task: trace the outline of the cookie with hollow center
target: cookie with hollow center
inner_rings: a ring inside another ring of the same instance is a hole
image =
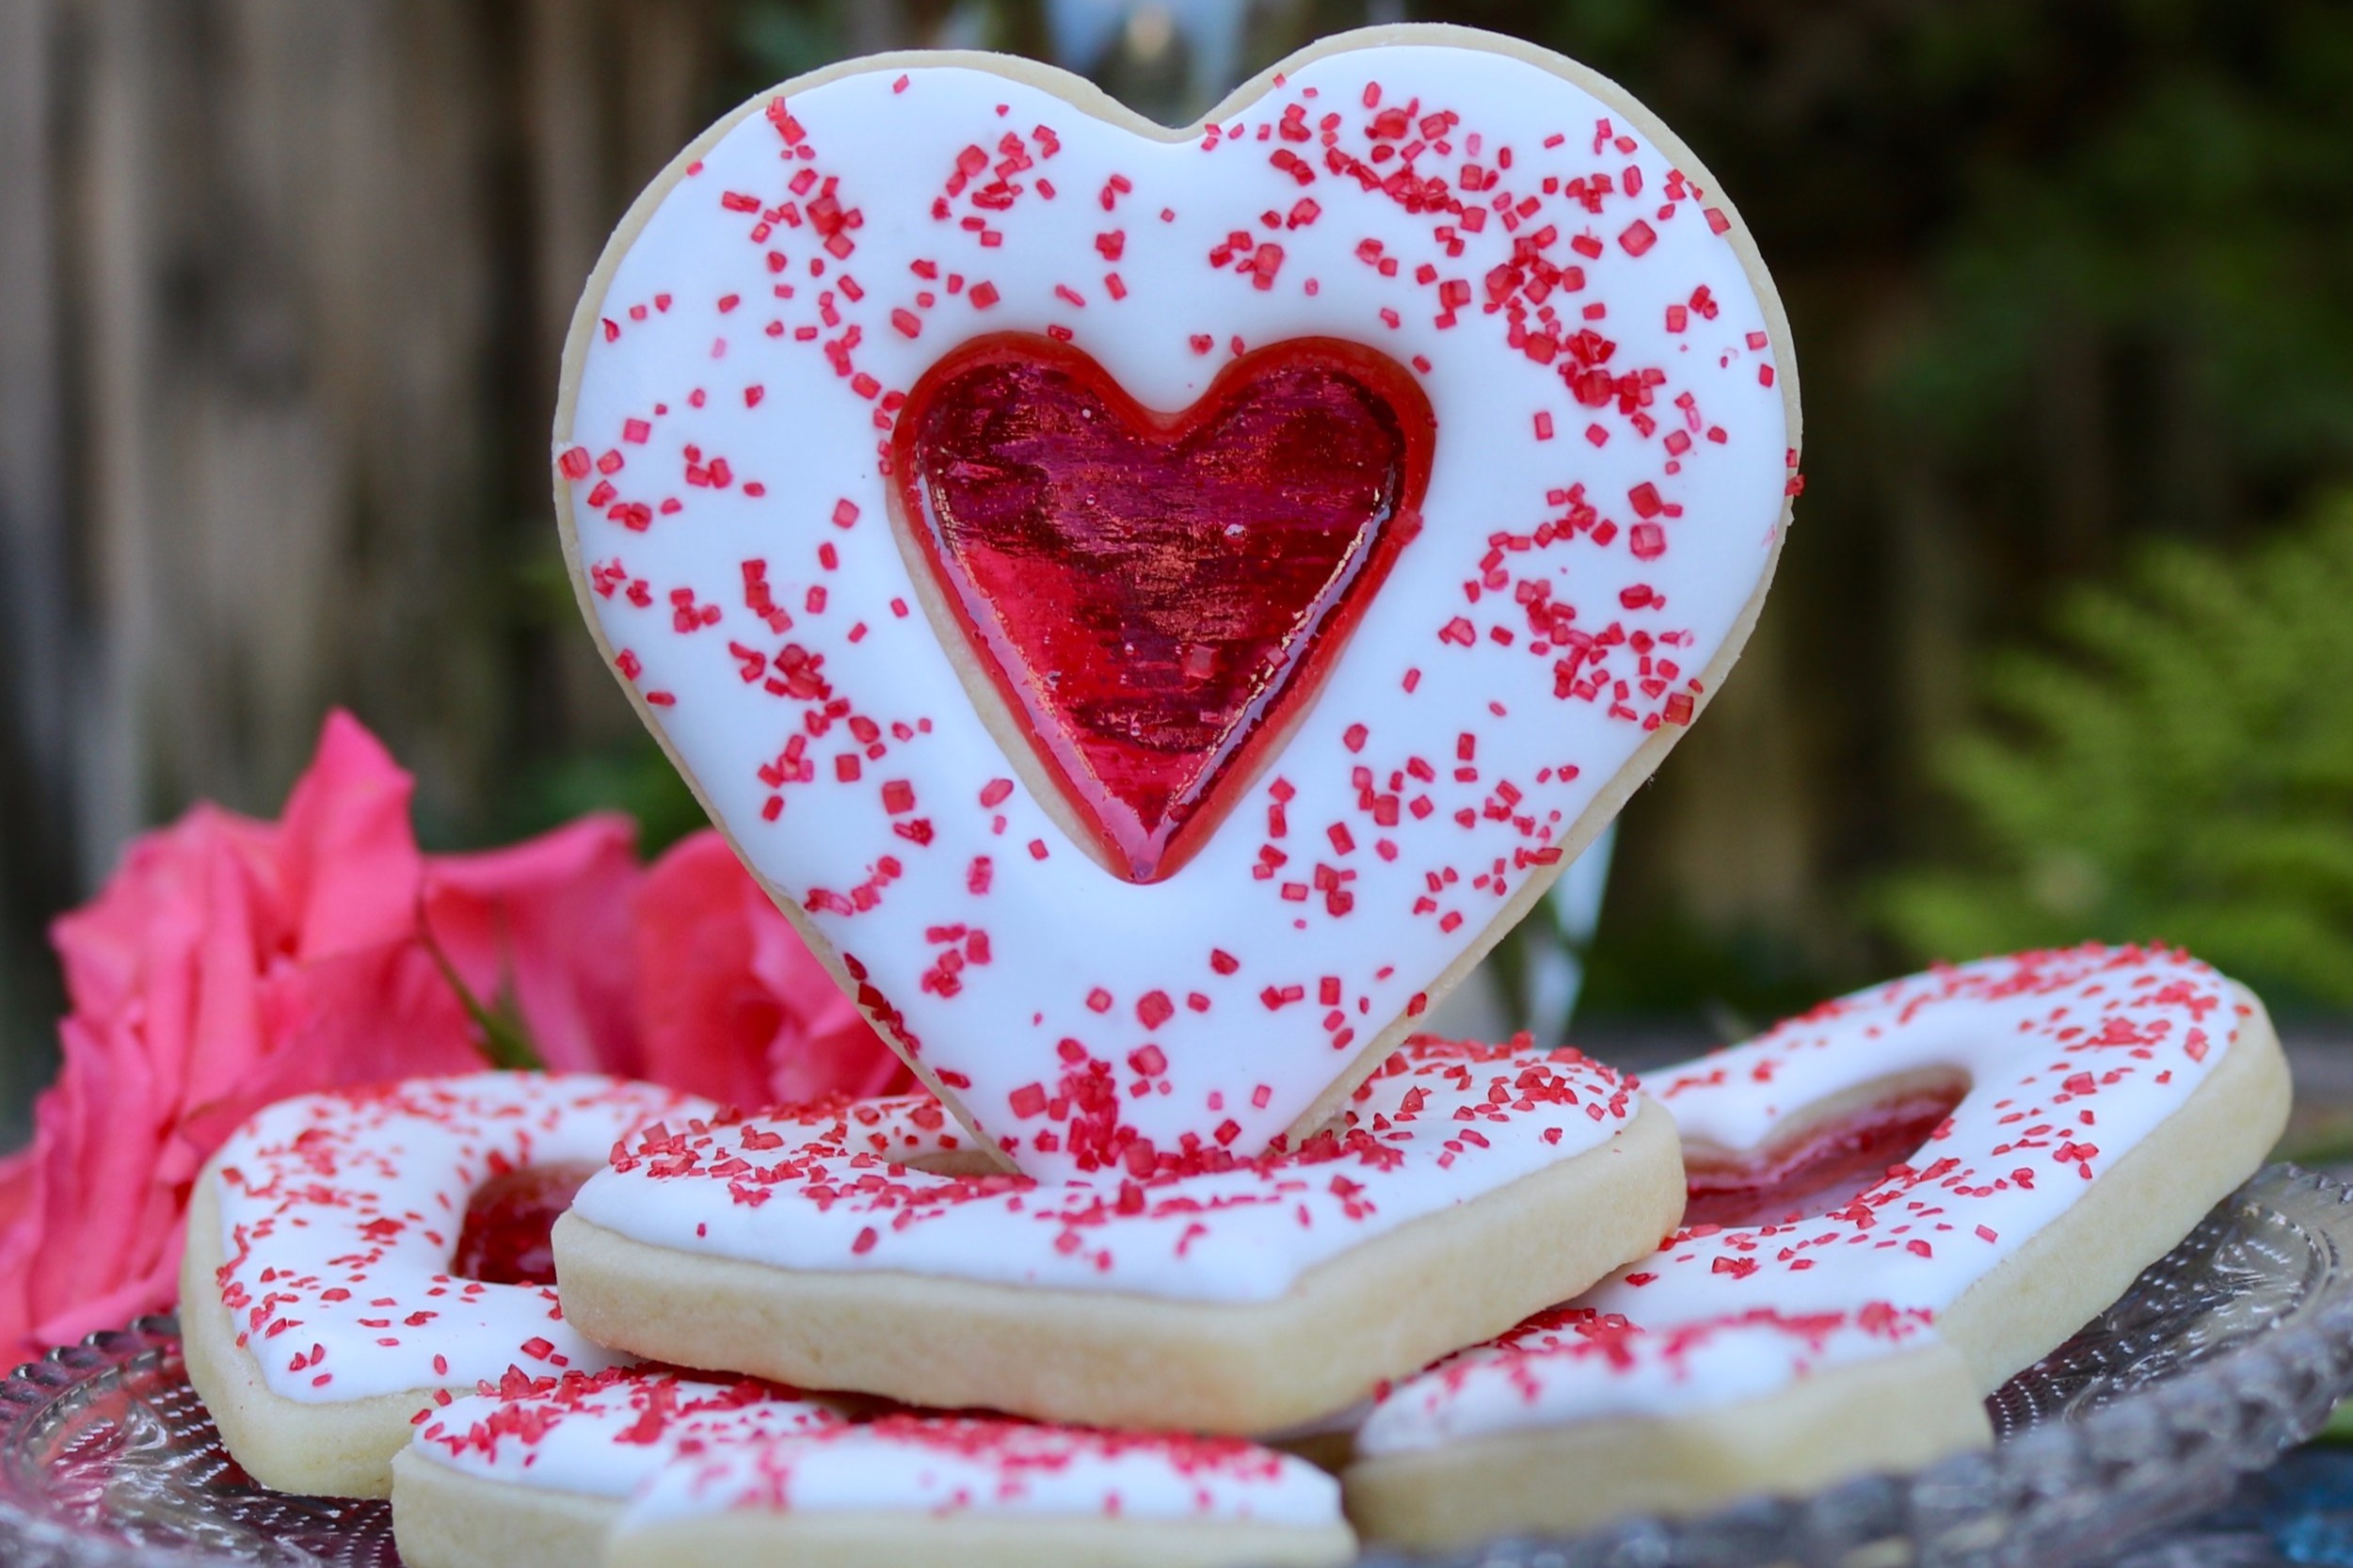
[[[383,1496],[391,1486],[390,1463],[438,1390],[470,1390],[519,1368],[534,1375],[606,1368],[616,1358],[567,1322],[547,1271],[547,1228],[584,1170],[600,1165],[616,1141],[648,1123],[711,1112],[709,1103],[656,1087],[585,1074],[488,1073],[297,1096],[259,1112],[226,1143],[200,1175],[190,1199],[180,1307],[185,1364],[232,1457],[264,1485],[297,1494]],[[532,1204],[518,1202],[517,1179],[552,1172],[565,1177]]]
[[[1796,488],[1797,401],[1786,326],[1746,231],[1690,152],[1619,88],[1559,56],[1466,29],[1398,26],[1327,39],[1252,83],[1189,131],[1150,126],[1069,74],[998,56],[905,55],[847,62],[760,94],[697,138],[632,208],[588,283],[568,348],[552,457],[568,560],[599,647],[741,856],[887,1036],[993,1159],[1045,1179],[1180,1167],[1198,1145],[1251,1156],[1316,1131],[1609,819],[1720,687],[1761,605]]]
[[[1363,1426],[1347,1480],[1352,1515],[1370,1536],[1429,1546],[1513,1529],[1577,1529],[1629,1512],[1698,1512],[1750,1492],[1803,1493],[1862,1472],[1910,1469],[1991,1438],[1979,1400],[2107,1305],[2262,1162],[2285,1123],[2291,1086],[2277,1039],[2257,999],[2201,962],[2162,950],[2089,946],[1938,969],[1827,1003],[1747,1044],[1661,1072],[1656,1092],[1680,1126],[1701,1219],[1575,1303],[1389,1389]]]
[[[1620,1075],[1577,1052],[1413,1040],[1354,1092],[1340,1123],[1294,1148],[1244,1160],[1211,1144],[1186,1172],[1141,1169],[1055,1180],[923,1169],[970,1150],[936,1103],[906,1097],[665,1125],[632,1138],[584,1188],[553,1234],[568,1317],[599,1341],[654,1358],[945,1407],[983,1406],[1057,1421],[1241,1433],[1270,1432],[1344,1407],[1392,1379],[1577,1292],[1657,1243],[1683,1206],[1680,1157],[1670,1120]]]

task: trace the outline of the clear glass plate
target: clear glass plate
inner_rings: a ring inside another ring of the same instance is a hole
[[[1691,1522],[1636,1520],[1570,1541],[1502,1540],[1446,1560],[1479,1568],[1729,1568],[1762,1563],[1891,1568],[2031,1564],[2045,1568],[2103,1560],[2229,1499],[2238,1480],[2312,1434],[2353,1384],[2353,1190],[2328,1177],[2274,1165],[2244,1186],[2095,1322],[1988,1400],[2000,1443],[1989,1453],[1960,1456],[1911,1478],[1869,1478],[1795,1502],[1760,1499]],[[171,1320],[152,1318],[51,1354],[0,1384],[0,1561],[28,1568],[224,1568],[231,1563],[395,1568],[388,1507],[380,1502],[294,1497],[258,1488],[228,1457],[185,1377]]]

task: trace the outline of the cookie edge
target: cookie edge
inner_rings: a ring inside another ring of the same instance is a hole
[[[236,1343],[236,1332],[216,1283],[224,1251],[217,1195],[217,1157],[204,1167],[191,1194],[180,1277],[181,1352],[190,1383],[212,1416],[230,1455],[256,1480],[274,1490],[302,1495],[381,1498],[392,1495],[392,1458],[410,1441],[415,1415],[432,1406],[440,1388],[426,1387],[345,1400],[310,1403],[290,1400],[268,1389],[256,1356]]]

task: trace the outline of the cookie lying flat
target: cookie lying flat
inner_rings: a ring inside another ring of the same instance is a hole
[[[829,1568],[893,1568],[913,1563],[953,1563],[962,1568],[1308,1568],[1349,1561],[1355,1542],[1340,1513],[1337,1482],[1306,1463],[1240,1440],[1084,1431],[993,1420],[904,1416],[792,1437],[721,1447],[671,1461],[625,1512],[611,1539],[609,1568],[743,1568],[744,1563],[824,1563]]]
[[[1691,1224],[1563,1312],[1391,1389],[1361,1429],[1348,1481],[1351,1514],[1370,1536],[1429,1545],[1514,1528],[1580,1529],[1630,1509],[1697,1512],[1749,1491],[1801,1492],[1861,1471],[1908,1468],[1991,1438],[1977,1400],[2092,1318],[2260,1164],[2285,1122],[2290,1084],[2275,1035],[2256,999],[2200,962],[2165,952],[2091,947],[1940,969],[1830,1003],[1750,1043],[1661,1074],[1661,1101],[1674,1110],[1701,1192],[1734,1192],[1725,1166],[1776,1171],[1716,1220]],[[1913,1097],[1949,1085],[1917,1146],[1881,1156],[1876,1178],[1823,1183],[1854,1142],[1855,1116],[1892,1094]],[[1602,1476],[1664,1464],[1677,1485],[1561,1485],[1561,1464],[1593,1461]]]
[[[984,1406],[1053,1420],[1239,1433],[1268,1431],[1337,1409],[1447,1352],[1495,1333],[1650,1250],[1682,1211],[1682,1173],[1672,1124],[1613,1070],[1577,1054],[1415,1040],[1355,1092],[1342,1124],[1289,1154],[1239,1161],[1211,1144],[1193,1173],[1035,1182],[1011,1176],[952,1176],[917,1169],[955,1136],[936,1104],[909,1098],[723,1122],[637,1139],[583,1188],[553,1237],[568,1314],[598,1340],[655,1358],[942,1406]]]
[[[625,1504],[667,1461],[682,1450],[843,1424],[836,1407],[754,1383],[717,1384],[660,1372],[614,1368],[599,1374],[567,1373],[561,1379],[510,1377],[500,1391],[456,1398],[434,1410],[393,1461],[392,1496],[396,1543],[408,1568],[568,1568],[598,1561]]]
[[[437,1389],[470,1389],[519,1367],[532,1373],[602,1368],[617,1359],[568,1324],[550,1286],[467,1279],[452,1272],[472,1196],[490,1180],[535,1167],[602,1161],[616,1141],[649,1122],[712,1109],[690,1096],[592,1075],[489,1073],[302,1096],[263,1110],[224,1144],[195,1183],[181,1279],[181,1316],[187,1371],[237,1462],[267,1486],[300,1494],[383,1496],[391,1485],[389,1464]]]
[[[1558,1308],[1403,1386],[1358,1432],[1358,1450],[1369,1456],[1350,1473],[1350,1512],[1369,1537],[1432,1545],[1516,1529],[1577,1530],[1623,1514],[1689,1515],[1762,1491],[1798,1496],[1866,1472],[1913,1469],[1992,1438],[1963,1363],[1926,1327],[1926,1314],[1872,1305],[1792,1319],[1768,1310],[1649,1334],[1585,1308]]]

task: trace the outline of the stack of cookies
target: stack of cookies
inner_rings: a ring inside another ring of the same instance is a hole
[[[1431,1038],[1426,1013],[1542,896],[1713,697],[1760,610],[1798,488],[1796,377],[1784,318],[1746,230],[1687,149],[1623,91],[1566,59],[1463,29],[1394,26],[1326,40],[1179,134],[1144,123],[1073,77],[993,56],[914,55],[852,61],[761,95],[699,136],[631,210],[589,282],[566,358],[553,461],[566,551],[598,646],[741,857],[924,1084],[920,1096],[746,1111],[594,1077],[490,1074],[284,1102],[254,1118],[199,1180],[183,1292],[189,1368],[239,1462],[271,1486],[393,1498],[402,1551],[419,1567],[541,1561],[1337,1563],[1363,1536],[1428,1545],[1803,1488],[1990,1441],[1979,1398],[2098,1310],[2258,1162],[2286,1113],[2286,1072],[2255,999],[2185,954],[2097,947],[1944,969],[1842,1000],[1644,1085],[1572,1049]],[[554,1189],[552,1274],[480,1264],[485,1196]]]

